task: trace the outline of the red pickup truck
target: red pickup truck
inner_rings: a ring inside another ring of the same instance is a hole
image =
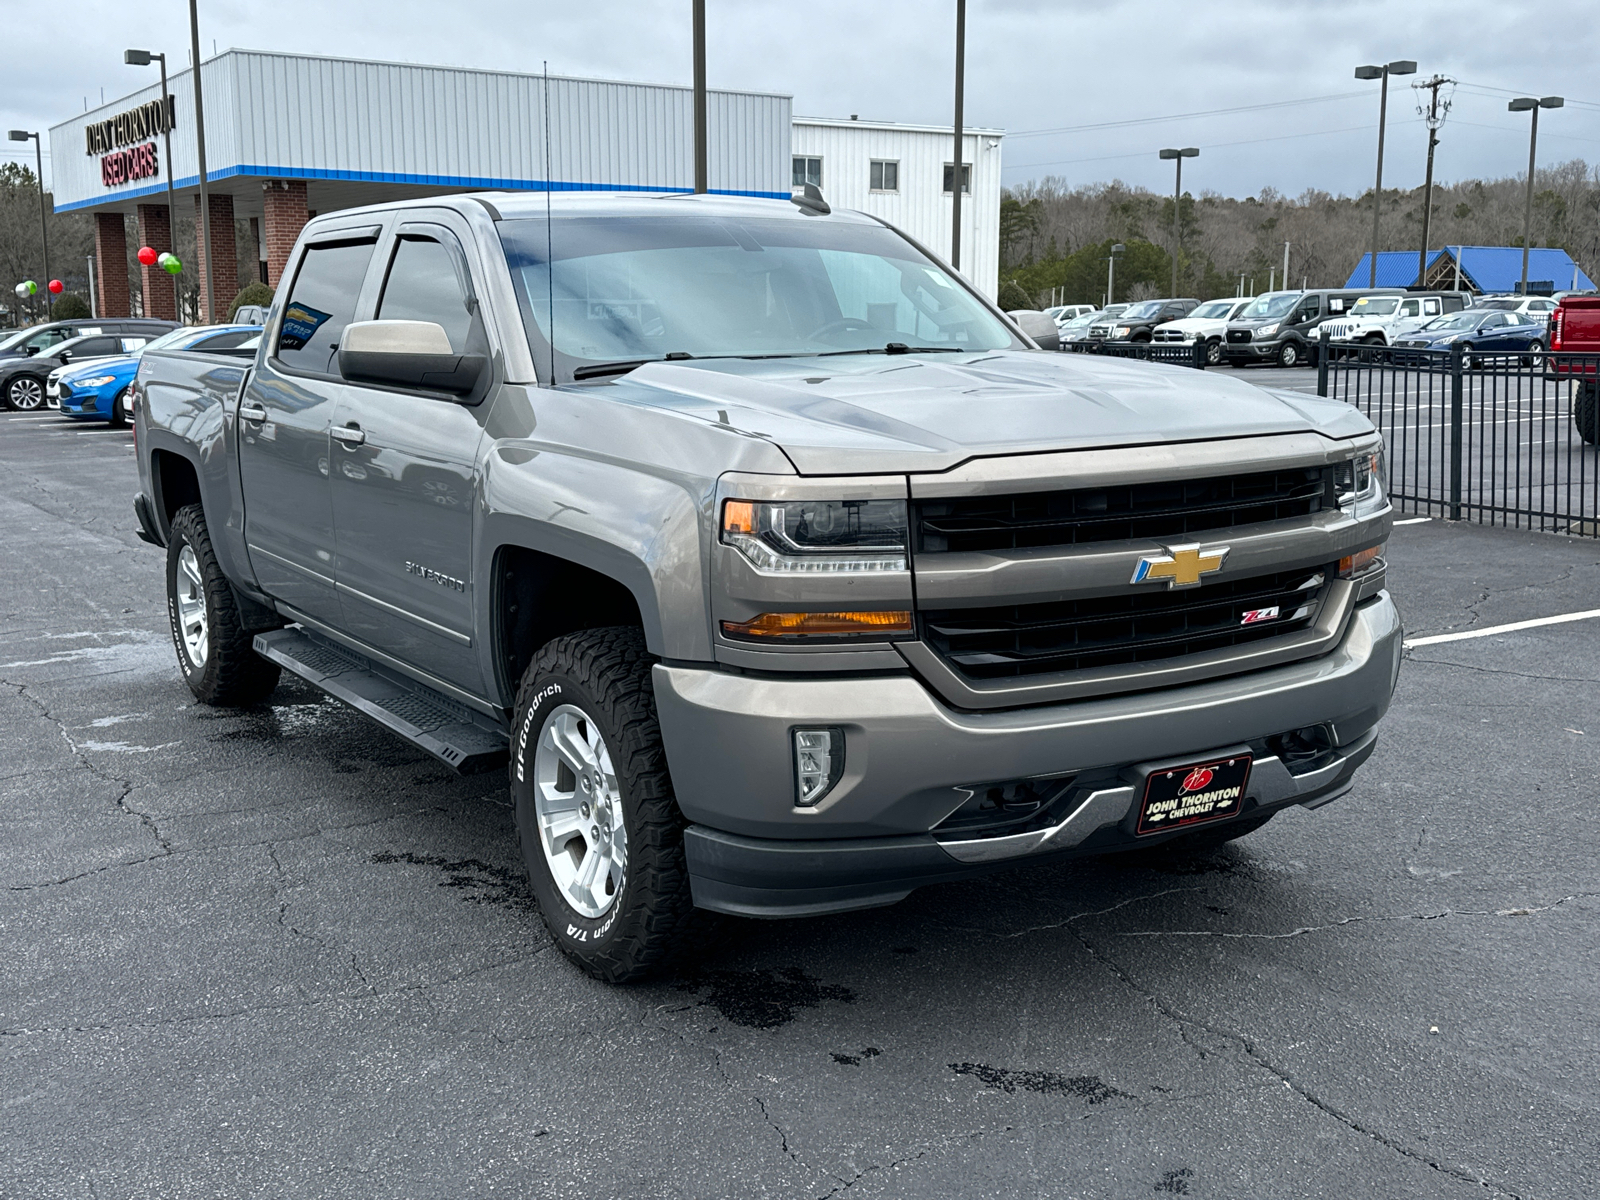
[[[1600,442],[1600,296],[1569,296],[1562,299],[1551,318],[1548,362],[1552,373],[1559,379],[1569,379],[1574,383],[1572,407],[1574,426],[1584,442],[1591,445]]]

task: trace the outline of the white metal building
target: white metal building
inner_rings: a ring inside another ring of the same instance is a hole
[[[798,117],[793,120],[791,186],[816,182],[830,205],[861,210],[891,222],[947,260],[951,251],[953,128],[881,122]],[[997,295],[998,281],[1002,130],[979,128],[964,132],[963,158],[969,178],[962,205],[961,273],[991,299]]]
[[[690,88],[230,49],[202,63],[211,226],[216,263],[185,264],[185,270],[211,274],[219,307],[237,291],[240,261],[260,263],[259,276],[275,286],[300,228],[311,214],[401,198],[484,189],[690,191],[693,177],[692,93]],[[824,162],[824,192],[831,204],[880,214],[946,258],[950,248],[950,196],[942,190],[941,168],[950,161],[951,135],[931,128],[855,121],[792,120],[790,96],[766,93],[711,91],[708,106],[710,189],[725,194],[788,199],[798,157]],[[55,209],[96,214],[98,292],[102,316],[130,311],[125,218],[136,216],[138,244],[171,250],[163,130],[170,125],[176,202],[187,215],[198,214],[198,170],[192,71],[182,69],[169,78],[170,103],[163,109],[155,70],[149,86],[55,125],[50,131]],[[968,137],[971,202],[963,205],[963,264],[969,277],[991,297],[996,291],[999,187],[999,132],[979,129]],[[145,267],[144,312],[174,317],[172,291]],[[250,221],[256,246],[235,245],[234,221]]]

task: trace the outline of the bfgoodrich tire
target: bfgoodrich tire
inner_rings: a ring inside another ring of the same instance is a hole
[[[200,505],[182,507],[173,519],[168,548],[166,575],[170,624],[180,668],[191,691],[204,704],[219,706],[246,706],[260,702],[274,691],[281,669],[254,653],[252,633],[245,629],[233,590],[217,563]]]
[[[516,704],[511,761],[511,782],[517,831],[533,891],[551,938],[566,956],[595,978],[614,983],[641,978],[702,939],[711,922],[693,908],[683,844],[684,820],[675,801],[659,728],[650,673],[653,663],[640,630],[627,626],[584,631],[554,639],[538,652],[523,677]]]

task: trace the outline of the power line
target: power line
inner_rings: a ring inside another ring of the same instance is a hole
[[[1007,139],[1075,133],[1226,115],[1231,115],[1363,97],[1367,92],[1348,92],[1328,95],[1171,115],[1114,121],[1077,126],[1007,132]]]
[[[1458,81],[1458,86],[1468,90],[1489,94],[1517,97],[1534,94],[1527,90],[1513,90],[1462,81]],[[1600,102],[1577,100],[1567,97],[1566,104],[1585,108],[1600,110]]]
[[[1314,137],[1370,130],[1372,125],[1368,124],[1318,131],[1311,131],[1279,136],[1222,143],[1205,143],[1207,150],[1260,144],[1309,137]],[[1154,149],[1135,153],[1021,164],[1006,164],[1003,169],[1007,171],[1044,167],[1137,158],[1146,158],[1155,153]]]

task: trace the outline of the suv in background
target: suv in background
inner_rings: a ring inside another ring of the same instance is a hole
[[[1154,329],[1151,340],[1157,344],[1194,346],[1197,342],[1206,345],[1206,365],[1217,365],[1222,359],[1222,341],[1228,321],[1238,316],[1252,301],[1254,297],[1236,297],[1210,300],[1199,305],[1186,317],[1159,325]]]
[[[179,327],[177,322],[154,319],[119,318],[115,319],[70,319],[38,325],[10,334],[0,341],[0,361],[29,357],[50,352],[67,340],[91,334],[102,334],[141,337],[148,341]]]
[[[1558,307],[1558,301],[1549,297],[1510,295],[1483,295],[1472,300],[1470,307],[1505,311],[1530,316],[1536,319],[1548,320]]]
[[[1227,326],[1222,354],[1231,366],[1240,367],[1252,362],[1265,362],[1290,367],[1312,361],[1318,327],[1326,318],[1346,316],[1362,297],[1374,295],[1405,295],[1404,289],[1324,289],[1269,292],[1260,296]]]
[[[1090,336],[1090,331],[1095,325],[1107,323],[1127,310],[1132,305],[1124,303],[1114,304],[1068,321],[1060,325],[1060,341],[1063,347],[1075,343],[1087,341]]]
[[[1466,306],[1461,293],[1434,293],[1415,295],[1370,295],[1357,299],[1346,318],[1325,318],[1316,331],[1319,338],[1324,332],[1335,341],[1358,341],[1381,346],[1393,344],[1400,338],[1414,332],[1436,317],[1460,311]]]
[[[1186,317],[1200,304],[1196,298],[1158,299],[1135,302],[1114,319],[1103,322],[1097,320],[1090,328],[1089,338],[1096,341],[1150,342],[1156,325]]]

